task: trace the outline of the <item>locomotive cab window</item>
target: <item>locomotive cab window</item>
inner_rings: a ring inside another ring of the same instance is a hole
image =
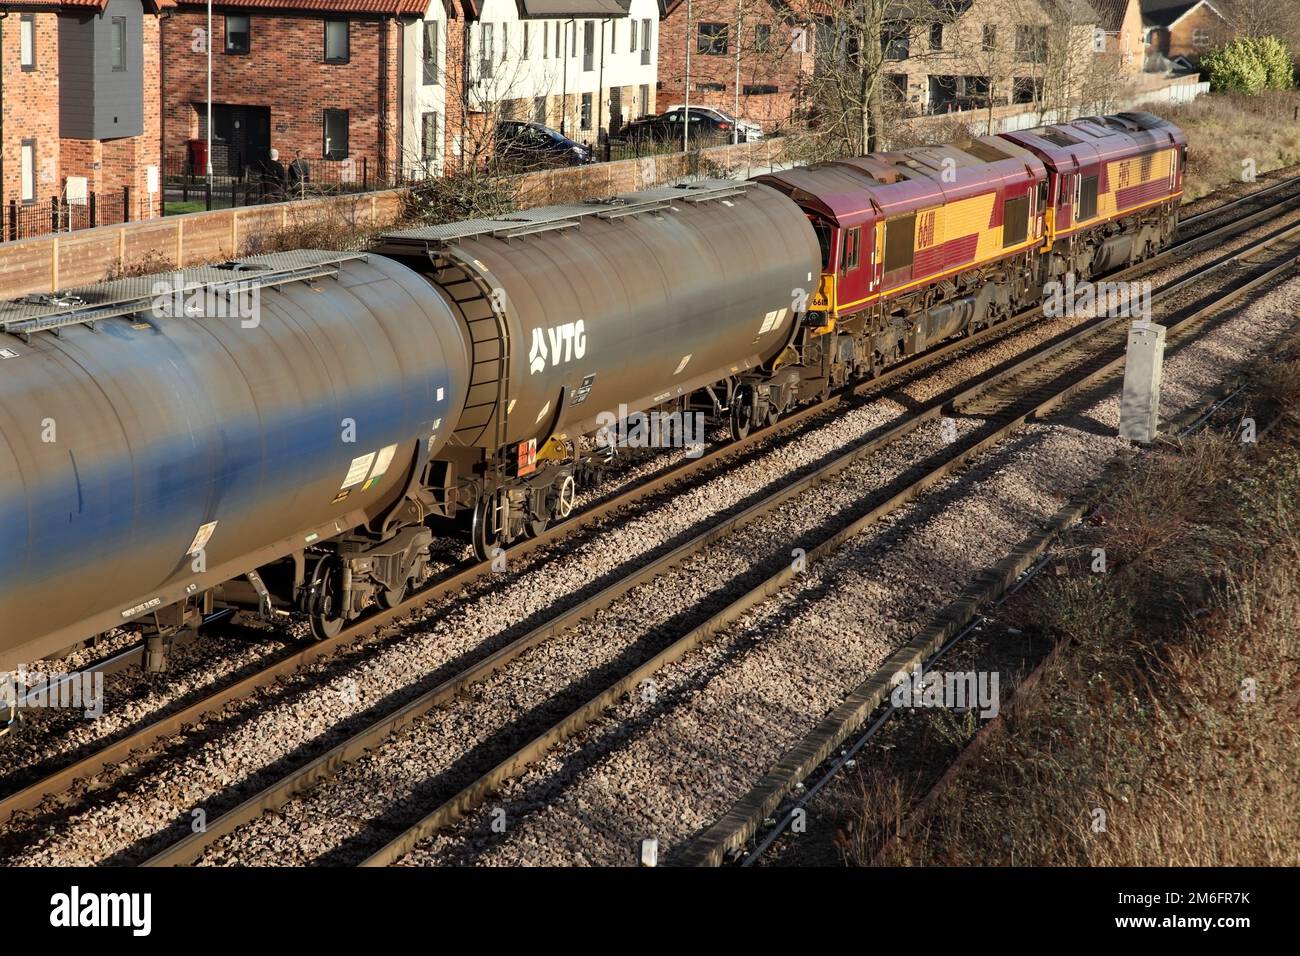
[[[1003,244],[1004,248],[1022,243],[1027,239],[1028,231],[1029,207],[1029,196],[1015,198],[1004,201],[1003,214],[1004,221],[1003,232]]]
[[[1098,195],[1098,176],[1082,178],[1079,190],[1079,205],[1076,211],[1076,221],[1091,219],[1097,215]]]
[[[846,231],[841,266],[841,271],[846,272],[852,271],[858,268],[860,260],[860,249],[861,227],[855,227]]]
[[[824,222],[814,220],[812,221],[819,245],[823,270],[829,270],[831,259],[831,227]]]
[[[885,273],[911,266],[914,258],[915,236],[915,214],[888,221],[886,225],[886,232],[883,269]]]

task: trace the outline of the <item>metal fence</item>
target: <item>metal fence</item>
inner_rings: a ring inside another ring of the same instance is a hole
[[[103,193],[89,192],[84,200],[72,200],[58,195],[27,202],[12,200],[0,207],[0,241],[8,241],[131,221],[149,217],[148,197],[137,197],[129,186]]]

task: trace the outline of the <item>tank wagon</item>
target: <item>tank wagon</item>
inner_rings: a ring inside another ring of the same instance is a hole
[[[570,512],[583,450],[576,441],[608,420],[639,411],[728,413],[751,379],[767,380],[798,329],[796,306],[821,269],[817,241],[808,219],[776,191],[753,182],[707,181],[656,189],[604,201],[527,211],[499,220],[484,220],[391,233],[380,238],[375,250],[427,275],[465,330],[472,371],[465,412],[441,454],[433,480],[446,503],[445,516],[465,515],[479,557]]]
[[[974,332],[1042,299],[1046,284],[1070,272],[1083,279],[1146,257],[1172,240],[1187,146],[1179,129],[1149,114],[1124,113],[943,146],[878,154],[734,181],[701,182],[477,221],[385,234],[365,253],[300,252],[99,285],[0,306],[0,668],[35,659],[126,623],[141,630],[156,650],[173,634],[238,609],[269,618],[305,614],[316,636],[332,635],[372,604],[390,605],[425,578],[433,536],[463,528],[481,557],[570,513],[579,477],[593,464],[592,431],[639,411],[704,412],[739,436],[855,377],[867,376],[946,337]]]

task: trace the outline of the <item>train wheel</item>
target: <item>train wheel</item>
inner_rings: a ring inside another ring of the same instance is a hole
[[[310,628],[312,636],[319,641],[334,637],[341,632],[346,622],[344,615],[334,613],[339,599],[336,589],[336,577],[332,572],[335,560],[327,558],[317,562],[311,580],[311,591],[315,598],[313,606],[319,610],[310,615]]]
[[[754,414],[752,396],[752,392],[749,386],[742,386],[736,390],[731,404],[730,425],[730,432],[733,440],[738,441],[748,436],[754,424]]]
[[[560,519],[568,518],[572,512],[576,501],[576,483],[573,474],[566,474],[560,483],[555,510]]]
[[[476,557],[481,561],[491,560],[500,540],[500,532],[491,529],[491,516],[488,511],[492,506],[493,502],[491,497],[482,497],[476,505],[473,514],[471,529],[471,540]]]
[[[376,593],[375,600],[379,607],[385,610],[391,609],[401,603],[407,595],[409,582],[404,582],[400,587],[393,589],[383,589]]]

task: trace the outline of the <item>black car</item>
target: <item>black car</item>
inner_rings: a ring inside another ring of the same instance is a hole
[[[582,165],[595,161],[591,148],[576,142],[555,130],[535,122],[503,121],[496,125],[494,159],[497,164],[513,169],[532,169],[549,167]]]
[[[683,109],[674,109],[659,115],[634,121],[624,130],[624,137],[632,141],[645,140],[656,142],[680,142],[683,137],[683,128],[686,121],[687,111]],[[710,112],[689,110],[690,142],[722,143],[730,142],[733,132],[732,125],[722,121]]]

